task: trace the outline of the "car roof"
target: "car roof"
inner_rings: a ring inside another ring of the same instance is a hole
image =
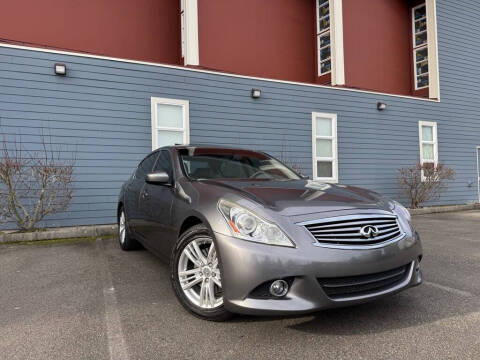
[[[181,145],[165,146],[158,149],[158,150],[165,149],[212,149],[233,150],[246,150],[256,152],[261,152],[261,151],[243,148],[241,147],[223,146],[219,145],[199,144],[189,144],[187,145]]]

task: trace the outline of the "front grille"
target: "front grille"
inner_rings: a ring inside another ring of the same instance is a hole
[[[336,299],[372,295],[394,287],[403,281],[408,275],[410,264],[391,270],[374,274],[335,278],[318,278],[317,280],[328,297],[335,300]]]
[[[372,245],[394,240],[403,235],[398,224],[396,216],[392,215],[370,215],[356,215],[323,219],[313,222],[307,224],[303,224],[315,238],[319,244],[347,246],[353,246]],[[373,226],[377,228],[378,234],[373,237],[367,237],[361,234],[361,229],[366,226]]]

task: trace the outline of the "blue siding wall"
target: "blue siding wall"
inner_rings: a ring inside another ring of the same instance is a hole
[[[236,77],[170,68],[19,49],[0,47],[0,124],[2,132],[20,136],[24,147],[38,149],[41,132],[51,135],[52,142],[63,148],[67,158],[70,151],[76,151],[75,188],[73,203],[67,212],[50,217],[45,226],[115,223],[117,195],[122,182],[127,179],[140,159],[151,150],[150,96],[190,100],[191,142],[242,146],[266,151],[300,166],[306,174],[311,175],[311,112],[338,113],[339,178],[341,183],[367,187],[397,199],[396,172],[398,168],[415,164],[419,158],[418,121],[437,121],[440,161],[453,167],[458,177],[440,203],[445,204],[467,203],[478,200],[476,146],[480,146],[480,28],[477,21],[480,16],[480,10],[475,1],[450,2],[439,0],[437,5],[441,96],[441,103],[413,99]],[[68,77],[60,77],[53,74],[54,62],[65,62],[68,68]],[[253,87],[262,89],[262,98],[251,100],[250,91]],[[388,107],[383,113],[375,109],[377,101],[385,102]]]

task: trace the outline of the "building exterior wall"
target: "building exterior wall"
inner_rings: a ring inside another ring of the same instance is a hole
[[[19,0],[2,2],[0,14],[0,41],[29,44],[35,46],[55,48],[123,58],[157,62],[171,64],[180,64],[181,51],[180,44],[180,0],[101,0],[89,1],[67,0]]]
[[[418,121],[438,122],[439,161],[453,167],[458,174],[448,193],[438,202],[445,205],[478,201],[476,147],[480,146],[479,95],[480,71],[479,30],[475,20],[480,16],[480,11],[474,0],[457,3],[439,0],[437,5],[440,66],[441,102],[371,93],[246,78],[175,68],[11,48],[0,46],[0,129],[10,137],[20,136],[25,147],[38,150],[40,131],[50,134],[53,143],[68,149],[74,148],[77,153],[74,199],[68,211],[51,217],[45,224],[51,226],[114,223],[117,197],[122,182],[128,178],[136,165],[151,149],[151,128],[150,97],[182,99],[190,101],[190,139],[192,143],[235,145],[266,151],[300,166],[305,174],[312,175],[312,112],[338,114],[339,183],[366,187],[400,200],[396,183],[396,169],[417,163],[419,156]],[[68,68],[68,76],[62,77],[53,75],[54,62],[64,62]],[[251,88],[262,89],[262,98],[254,100],[250,97]],[[375,108],[378,101],[387,103],[387,110],[380,112]],[[457,34],[466,32],[471,35],[458,40]]]
[[[346,87],[367,89],[395,94],[412,95],[413,76],[411,8],[409,2],[405,0],[371,0],[367,1],[349,0],[343,0],[343,10],[345,71]]]
[[[239,74],[302,82],[314,82],[316,72],[315,55],[315,29],[314,25],[315,9],[313,0],[283,0],[269,1],[247,0],[240,1],[228,0],[210,0],[198,2],[200,65],[204,68],[214,69]]]

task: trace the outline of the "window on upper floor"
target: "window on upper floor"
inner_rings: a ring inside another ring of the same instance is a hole
[[[414,78],[415,90],[420,90],[429,86],[429,64],[428,43],[429,41],[427,27],[427,9],[425,3],[412,8],[413,55],[414,63]]]
[[[313,113],[312,115],[313,165],[313,178],[327,182],[338,182],[338,165],[337,142],[337,115],[335,114]]]
[[[330,20],[330,0],[317,0],[317,35],[318,57],[318,75],[321,76],[330,73],[332,69],[331,52]]]

